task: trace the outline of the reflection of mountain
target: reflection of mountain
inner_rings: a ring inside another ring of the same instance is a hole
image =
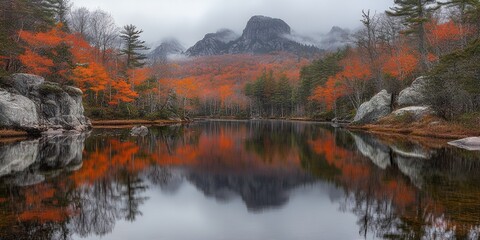
[[[260,211],[267,208],[280,207],[288,201],[288,192],[293,189],[306,184],[313,182],[313,178],[301,173],[289,172],[238,174],[222,174],[191,171],[188,175],[187,179],[199,189],[207,196],[216,198],[217,200],[226,201],[234,196],[239,195],[245,203],[248,209],[254,211]]]
[[[13,143],[4,145],[0,147],[0,176],[11,175],[9,179],[18,185],[24,186],[36,184],[43,181],[46,175],[50,177],[57,175],[60,171],[69,170],[73,171],[80,168],[82,164],[82,155],[84,147],[84,142],[87,136],[84,134],[70,134],[72,135],[52,136],[46,136],[39,139]]]

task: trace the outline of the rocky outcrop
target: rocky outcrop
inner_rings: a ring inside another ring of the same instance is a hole
[[[17,185],[23,186],[33,184],[43,180],[48,176],[50,177],[62,171],[70,171],[78,169],[82,164],[82,155],[84,147],[84,142],[89,134],[83,133],[76,134],[70,133],[56,136],[44,136],[38,139],[19,142],[7,144],[0,146],[0,178],[9,174],[9,179]]]
[[[0,98],[0,126],[8,128],[21,129],[30,132],[43,132],[49,129],[74,130],[80,132],[89,129],[91,125],[90,121],[84,115],[84,110],[82,102],[82,90],[69,86],[61,86],[56,83],[46,81],[41,77],[28,74],[15,74],[1,79]]]
[[[363,124],[375,122],[381,118],[391,113],[391,95],[385,90],[383,90],[373,97],[368,101],[362,104],[358,109],[355,117],[353,121],[355,123]]]
[[[285,51],[300,54],[314,54],[321,51],[317,47],[304,45],[291,39],[291,27],[282,20],[263,16],[253,16],[248,22],[243,34],[239,37],[229,30],[222,30],[216,33],[207,34],[202,40],[198,42],[192,47],[186,51],[187,55],[192,56],[205,56],[227,54],[242,54],[246,53],[261,54],[279,51]]]
[[[454,141],[448,142],[448,144],[456,147],[461,148],[472,151],[480,151],[480,137],[468,137],[470,138],[466,138]]]
[[[147,135],[149,131],[147,127],[143,126],[136,126],[131,129],[130,135],[133,136],[140,136],[142,137]]]
[[[13,128],[21,128],[29,130],[38,128],[39,124],[39,119],[37,113],[35,104],[29,99],[21,95],[15,94],[10,93],[3,89],[0,89],[0,126],[5,126]]]
[[[401,107],[416,106],[423,106],[427,105],[427,103],[424,91],[425,91],[425,88],[428,83],[427,79],[424,77],[420,77],[416,79],[415,79],[411,85],[411,86],[406,88],[400,92],[397,101],[397,105]]]
[[[416,120],[420,119],[425,116],[432,113],[432,111],[429,107],[423,106],[409,106],[411,107],[400,108],[402,109],[395,110],[392,114],[396,116],[409,116]]]

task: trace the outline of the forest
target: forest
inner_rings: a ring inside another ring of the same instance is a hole
[[[358,13],[362,26],[352,35],[351,45],[333,52],[326,52],[313,58],[284,52],[257,55],[249,54],[200,57],[170,61],[151,61],[147,57],[148,48],[142,38],[143,31],[135,25],[117,26],[112,16],[107,11],[76,8],[67,0],[0,0],[0,77],[20,72],[36,74],[63,85],[73,85],[82,89],[86,115],[93,119],[129,119],[140,118],[149,119],[207,117],[255,118],[259,117],[280,118],[300,117],[327,120],[335,118],[352,119],[360,105],[381,90],[386,89],[395,98],[402,89],[408,86],[419,76],[428,76],[429,82],[426,93],[429,103],[440,116],[446,119],[477,115],[480,110],[480,0],[401,0],[392,2],[392,7],[384,13],[374,13],[368,10]]]

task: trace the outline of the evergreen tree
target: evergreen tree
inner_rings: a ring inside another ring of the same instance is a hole
[[[416,34],[418,42],[418,50],[420,54],[420,64],[421,70],[425,72],[429,69],[428,62],[427,35],[426,37],[425,22],[426,24],[431,16],[431,13],[437,9],[436,0],[395,0],[396,6],[392,7],[390,11],[386,11],[386,15],[397,17],[402,17],[404,25],[407,27],[407,31],[405,31],[405,34]]]
[[[145,46],[145,41],[140,40],[140,34],[143,33],[143,30],[137,30],[136,26],[130,24],[125,26],[121,32],[120,38],[123,40],[124,46],[121,50],[122,55],[126,55],[126,65],[127,69],[139,68],[145,65],[144,60],[147,58],[145,54],[141,53],[141,51],[148,50],[149,48]]]

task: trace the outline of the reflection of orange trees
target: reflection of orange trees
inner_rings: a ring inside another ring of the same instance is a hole
[[[75,213],[72,208],[64,205],[61,201],[63,193],[65,189],[57,189],[47,183],[43,183],[38,185],[26,188],[24,192],[25,201],[22,205],[18,218],[22,221],[36,220],[42,222],[61,222],[65,220]],[[62,185],[58,186],[62,188]]]
[[[145,169],[148,165],[146,158],[137,156],[140,149],[138,145],[134,142],[127,141],[126,143],[115,139],[111,139],[105,147],[101,149],[95,149],[95,151],[91,153],[87,153],[84,159],[84,163],[81,169],[75,172],[72,176],[72,178],[77,185],[88,184],[92,184],[96,181],[107,177],[111,174],[120,169],[125,169],[132,173],[136,173]]]

